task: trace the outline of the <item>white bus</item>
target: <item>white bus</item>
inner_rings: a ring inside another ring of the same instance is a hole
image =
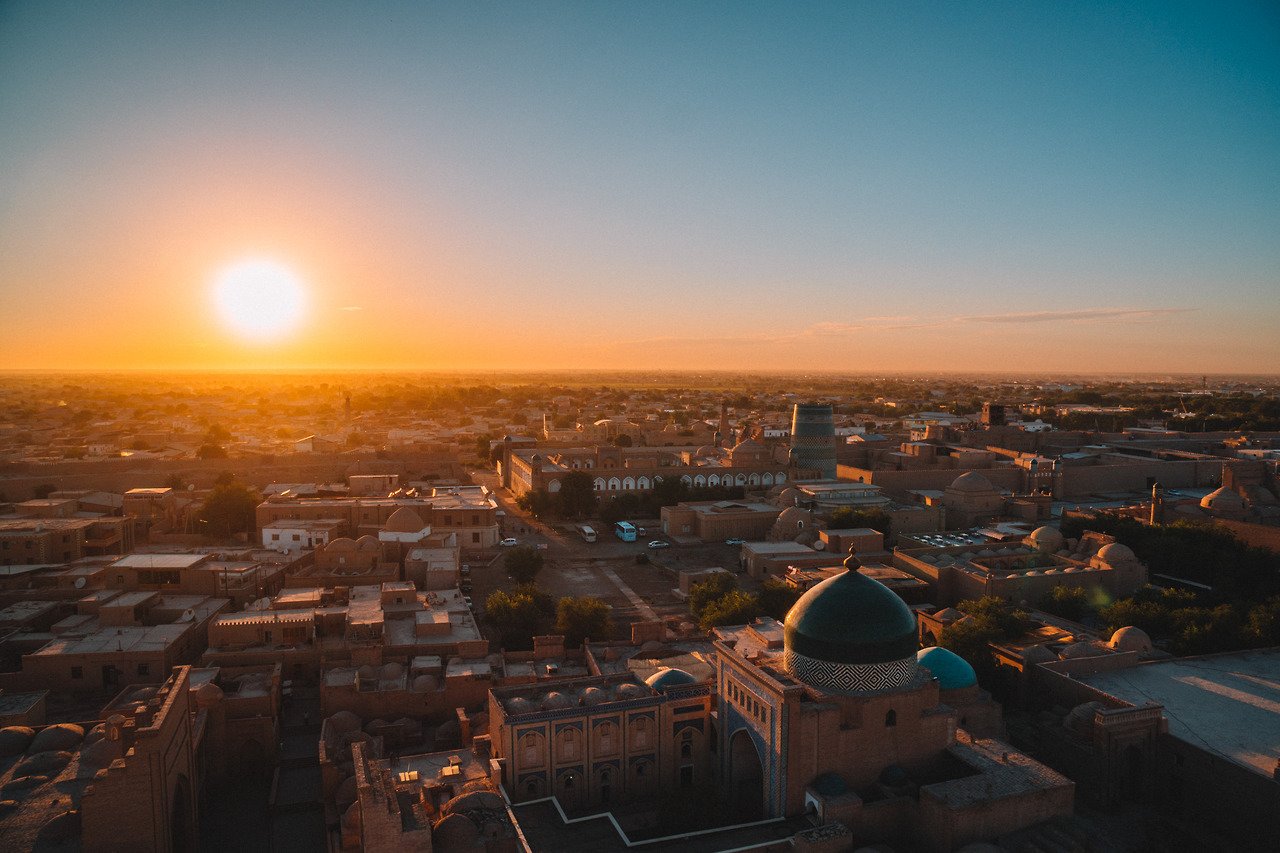
[[[597,534],[591,526],[587,525],[579,525],[577,529],[583,540],[588,543],[593,543],[597,541]]]
[[[620,521],[615,524],[615,533],[619,539],[625,542],[632,542],[636,541],[637,535],[637,531],[634,525],[626,521]]]

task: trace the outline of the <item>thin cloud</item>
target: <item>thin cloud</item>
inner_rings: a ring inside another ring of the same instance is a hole
[[[1142,319],[1186,313],[1198,310],[1191,308],[1098,308],[1061,311],[1044,311],[965,316],[956,318],[957,322],[970,323],[1033,323],[1079,321],[1100,321],[1120,319]]]
[[[339,309],[345,312],[354,312],[363,310],[362,306],[344,306]]]

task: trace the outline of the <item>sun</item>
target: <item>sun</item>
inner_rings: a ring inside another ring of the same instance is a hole
[[[218,274],[213,289],[214,302],[223,321],[231,330],[244,337],[263,340],[281,337],[294,329],[301,321],[306,309],[306,290],[297,275],[288,267],[268,259],[249,259],[231,265]]]

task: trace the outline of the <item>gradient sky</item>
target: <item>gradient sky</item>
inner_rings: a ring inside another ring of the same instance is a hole
[[[1272,3],[588,3],[64,3],[41,0],[0,7],[0,367],[739,368],[743,369],[1280,372],[1280,8]],[[211,304],[211,282],[221,268],[250,255],[276,258],[307,282],[312,305],[305,323],[286,340],[247,344],[222,326]]]

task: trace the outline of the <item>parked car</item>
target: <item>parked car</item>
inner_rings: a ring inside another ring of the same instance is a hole
[[[462,564],[460,568],[460,573],[465,576],[470,574],[470,568],[469,564]]]
[[[737,546],[745,544],[745,540],[741,538],[735,538],[727,538],[724,544],[732,546]]]
[[[503,547],[514,547],[518,545],[517,539],[509,537],[501,540],[499,544]]]
[[[643,527],[637,527],[636,529],[637,535],[642,536],[647,534],[647,529]]]
[[[669,548],[671,543],[661,540],[655,540],[648,543],[648,547],[651,549]]]

